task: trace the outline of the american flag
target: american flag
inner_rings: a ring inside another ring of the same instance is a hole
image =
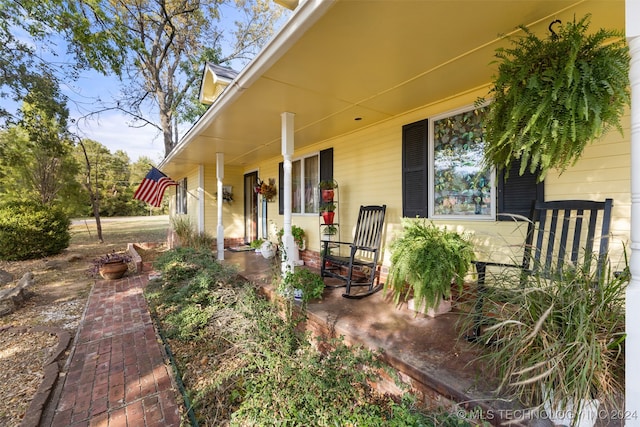
[[[165,189],[169,186],[178,185],[178,184],[159,170],[154,167],[152,167],[140,184],[133,196],[134,198],[148,203],[155,207],[159,207],[161,204]]]

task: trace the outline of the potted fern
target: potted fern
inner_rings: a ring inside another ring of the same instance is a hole
[[[403,219],[403,232],[393,240],[390,247],[391,253],[391,264],[385,290],[392,293],[395,303],[413,298],[413,306],[419,311],[433,316],[444,310],[439,305],[451,306],[445,301],[450,300],[452,283],[461,288],[474,256],[473,247],[466,237],[454,231],[439,227],[425,220]]]
[[[563,24],[556,20],[549,25],[550,36],[542,40],[522,25],[524,36],[510,39],[511,47],[496,49],[498,71],[489,94],[492,99],[485,122],[485,161],[491,166],[508,171],[512,162],[521,159],[520,175],[528,169],[542,180],[550,169],[563,170],[577,161],[586,145],[599,138],[613,126],[622,133],[620,121],[630,100],[629,83],[629,68],[630,56],[622,32],[602,29],[588,34],[590,14],[580,20]],[[478,104],[484,104],[484,99],[479,99]]]

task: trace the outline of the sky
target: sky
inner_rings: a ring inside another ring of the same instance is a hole
[[[118,150],[122,150],[126,152],[133,163],[143,155],[158,163],[164,158],[164,145],[161,134],[156,128],[149,125],[142,127],[131,127],[132,118],[118,111],[109,111],[87,119],[82,119],[89,111],[97,97],[105,100],[110,100],[117,96],[120,90],[120,83],[116,77],[103,75],[94,71],[87,71],[81,75],[78,80],[62,88],[63,93],[70,98],[68,104],[70,116],[75,121],[70,127],[73,132],[84,138],[92,139],[104,145],[113,153]],[[149,117],[153,117],[155,112],[151,111]]]
[[[106,76],[94,71],[84,71],[75,82],[68,82],[60,90],[68,97],[68,106],[70,113],[70,130],[81,137],[94,140],[104,145],[113,153],[118,150],[122,150],[126,152],[133,163],[143,155],[158,163],[164,158],[164,145],[162,135],[155,127],[148,125],[141,127],[131,127],[132,118],[118,111],[108,111],[90,119],[81,119],[96,105],[96,98],[100,97],[105,102],[117,99],[121,86],[117,78],[113,76]],[[229,26],[238,18],[238,14],[231,8],[226,10],[224,16],[228,17]],[[0,99],[0,105],[14,112],[18,105],[6,99]],[[153,110],[148,113],[147,118],[156,121],[157,113]],[[190,128],[190,124],[181,125],[181,134]],[[63,62],[67,61],[63,52],[56,60]],[[231,64],[239,72],[243,64]],[[61,42],[61,51],[64,49]]]
[[[158,164],[164,156],[164,146],[161,134],[153,126],[137,127],[128,126],[132,122],[131,117],[117,111],[111,111],[102,113],[89,119],[82,119],[95,105],[97,96],[108,102],[120,92],[120,83],[115,76],[106,76],[94,71],[84,71],[76,81],[61,85],[61,92],[68,97],[67,104],[70,113],[69,130],[81,137],[94,140],[104,145],[113,153],[118,150],[122,150],[126,152],[132,162],[145,155]],[[3,98],[0,103],[4,108],[15,113],[20,104]],[[153,117],[154,112],[152,111],[149,117]]]

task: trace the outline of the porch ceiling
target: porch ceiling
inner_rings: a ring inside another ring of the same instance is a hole
[[[171,176],[180,176],[197,164],[215,163],[215,152],[224,152],[226,166],[247,166],[258,160],[280,156],[281,112],[295,112],[295,146],[301,147],[363,128],[397,115],[487,84],[496,69],[490,64],[496,47],[503,43],[498,35],[512,33],[520,23],[531,27],[539,34],[544,34],[553,19],[568,21],[592,13],[591,28],[614,28],[624,31],[624,0],[565,1],[537,0],[474,0],[360,1],[338,0],[328,4],[322,1],[308,0],[270,44],[236,79],[196,125],[189,131],[161,166]],[[315,12],[302,13],[309,4],[315,5]]]

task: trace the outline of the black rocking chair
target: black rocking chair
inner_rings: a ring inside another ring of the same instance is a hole
[[[328,285],[327,288],[346,287],[346,291],[342,296],[346,298],[359,299],[370,295],[380,290],[383,286],[379,282],[379,275],[377,271],[386,205],[380,206],[361,206],[356,226],[353,242],[345,242],[322,240],[321,276],[340,279],[345,284],[335,285]],[[368,286],[368,291],[361,293],[351,294],[351,286]],[[340,247],[348,246],[349,256],[340,256]],[[364,279],[354,278],[354,272],[363,273]],[[333,250],[337,254],[332,254]]]
[[[595,243],[599,242],[596,264],[595,278],[599,279],[603,273],[608,251],[611,214],[613,199],[607,199],[603,202],[582,200],[534,201],[531,208],[524,247],[522,264],[512,264],[483,261],[474,261],[477,273],[477,298],[475,306],[475,319],[472,333],[466,337],[470,342],[479,340],[483,323],[482,311],[487,290],[486,281],[487,267],[512,268],[520,269],[520,286],[525,288],[528,276],[537,275],[547,278],[553,274],[561,274],[566,262],[569,261],[571,268],[591,268]],[[583,254],[583,258],[579,259],[579,254]]]

